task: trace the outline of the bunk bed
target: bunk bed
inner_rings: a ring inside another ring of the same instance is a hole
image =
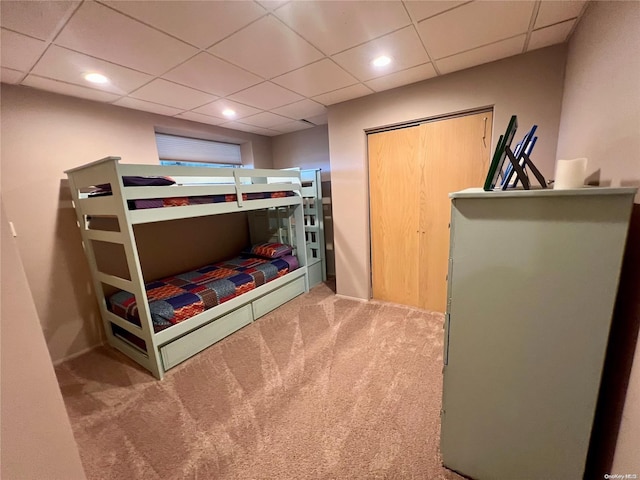
[[[120,164],[120,157],[108,157],[66,171],[81,233],[83,246],[90,268],[108,343],[161,379],[166,371],[309,289],[302,192],[300,173],[288,170],[248,169],[218,169],[171,166]],[[146,281],[143,275],[134,229],[136,225],[154,222],[168,222],[182,219],[247,211],[250,222],[251,246],[237,256],[163,278]],[[104,242],[121,246],[126,260],[126,275],[116,275],[102,271],[95,255],[94,242]],[[273,217],[273,211],[279,219],[276,231],[269,222],[251,222],[256,219]],[[99,228],[100,220],[112,220],[116,228]]]

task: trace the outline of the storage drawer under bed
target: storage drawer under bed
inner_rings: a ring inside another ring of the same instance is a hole
[[[253,321],[251,304],[248,304],[233,311],[163,346],[159,348],[165,370],[172,368],[225,337],[239,329],[249,324]]]
[[[277,289],[203,326],[198,328],[171,342],[159,348],[165,370],[169,370],[232,333],[249,324],[255,319],[265,315],[271,311],[299,295],[305,292],[305,277],[301,276]]]
[[[254,320],[268,313],[274,309],[280,306],[299,295],[305,292],[305,277],[302,276],[264,296],[257,299],[252,302]]]

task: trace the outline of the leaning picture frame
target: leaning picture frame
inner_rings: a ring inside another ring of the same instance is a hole
[[[524,170],[525,166],[524,154],[529,156],[538,137],[534,137],[535,133],[537,129],[537,125],[534,124],[530,130],[525,135],[521,142],[518,143],[513,153],[513,154],[516,161]],[[516,173],[511,162],[509,162],[505,169],[501,184],[501,188],[504,190],[515,187],[518,181],[517,175],[514,181],[512,181],[514,174]]]
[[[513,115],[510,120],[504,135],[501,135],[498,141],[485,181],[483,189],[486,191],[492,191],[495,187],[506,157],[506,149],[510,147],[517,129],[517,116]]]

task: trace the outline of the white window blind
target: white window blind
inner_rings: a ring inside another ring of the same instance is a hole
[[[156,141],[160,160],[165,160],[195,162],[203,162],[230,165],[241,165],[241,160],[240,145],[233,144],[166,134],[156,133]]]

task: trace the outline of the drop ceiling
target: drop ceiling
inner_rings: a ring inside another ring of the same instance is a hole
[[[327,122],[326,106],[567,41],[586,6],[586,1],[485,1],[187,1],[31,1],[0,1],[1,81],[120,106],[270,136],[301,130]],[[110,81],[103,85],[90,84],[82,76],[89,72],[103,73]],[[373,67],[371,61],[382,54],[393,59],[386,67]],[[231,108],[237,115],[230,119],[221,112]]]

